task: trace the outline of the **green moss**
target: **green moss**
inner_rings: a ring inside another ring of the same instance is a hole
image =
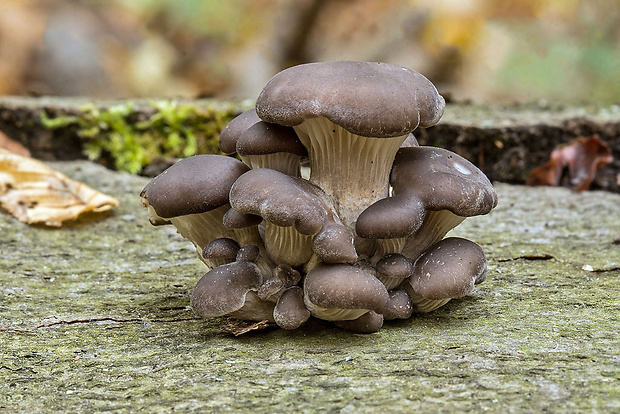
[[[47,129],[77,128],[77,134],[84,142],[84,153],[91,161],[110,157],[118,170],[137,173],[154,159],[160,157],[186,157],[200,153],[219,153],[218,144],[219,131],[239,112],[239,106],[207,103],[203,105],[185,104],[170,100],[160,100],[149,103],[149,111],[136,111],[133,103],[125,103],[102,108],[92,104],[83,105],[79,114],[54,117],[48,115],[45,111],[41,112],[41,122]],[[151,113],[144,118],[143,113]]]

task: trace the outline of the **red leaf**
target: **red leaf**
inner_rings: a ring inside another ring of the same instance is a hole
[[[536,186],[544,185],[557,186],[564,184],[577,191],[583,191],[589,189],[597,171],[612,161],[613,157],[608,144],[601,140],[597,134],[589,137],[580,137],[566,144],[557,147],[551,152],[550,160],[541,166],[531,171],[525,185]],[[567,172],[568,183],[561,182]]]

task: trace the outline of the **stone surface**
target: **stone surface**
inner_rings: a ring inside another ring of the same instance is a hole
[[[265,330],[234,337],[220,332],[223,320],[198,320],[189,309],[189,293],[206,268],[196,259],[192,246],[177,235],[171,227],[151,227],[137,195],[148,180],[80,161],[51,164],[66,174],[120,199],[122,205],[101,219],[86,218],[60,229],[25,226],[3,212],[0,218],[0,412],[189,412],[424,412],[620,412],[620,290],[620,195],[602,192],[575,193],[559,188],[530,188],[497,183],[500,205],[488,216],[468,219],[452,233],[481,243],[489,258],[489,279],[475,288],[471,296],[452,302],[437,311],[402,322],[388,323],[376,334],[358,336],[318,321],[295,331]]]

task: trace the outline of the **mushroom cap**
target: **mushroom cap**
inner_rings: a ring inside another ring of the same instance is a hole
[[[242,113],[229,122],[222,130],[219,137],[219,149],[226,154],[235,154],[237,142],[242,133],[256,123],[260,121],[260,119],[256,113],[255,108]]]
[[[358,318],[353,320],[349,320],[337,321],[336,325],[351,332],[363,334],[368,334],[376,332],[380,330],[383,325],[384,320],[384,316],[373,311],[369,311],[363,315]]]
[[[244,214],[240,213],[233,209],[229,209],[223,216],[223,224],[228,228],[234,229],[238,229],[250,227],[259,225],[262,221],[262,218],[259,216],[251,214]]]
[[[448,210],[459,216],[465,217],[486,214],[497,205],[497,196],[490,181],[483,172],[470,162],[456,153],[445,149],[425,146],[416,147],[400,148],[396,155],[391,174],[390,180],[395,196],[406,193],[408,197],[413,193],[422,201],[428,210]]]
[[[304,283],[304,294],[311,304],[324,308],[337,309],[362,309],[373,310],[378,313],[383,313],[389,300],[389,295],[384,285],[375,277],[369,273],[357,267],[345,264],[320,264],[312,269],[306,276]]]
[[[403,280],[410,276],[413,272],[414,266],[410,259],[398,253],[393,253],[385,256],[377,263],[376,267],[378,273],[393,278],[398,278]]]
[[[141,197],[146,200],[159,216],[165,219],[210,211],[227,203],[231,186],[242,174],[250,169],[245,164],[233,158],[225,156],[208,154],[202,154],[183,159],[176,163],[154,178],[145,186],[141,193]]]
[[[214,268],[202,277],[192,292],[190,304],[194,311],[203,318],[222,316],[238,310],[244,306],[248,292],[258,290],[262,279],[259,268],[253,263],[246,261],[238,261]]]
[[[384,314],[384,318],[388,320],[399,319],[407,319],[412,315],[413,311],[413,307],[411,303],[411,299],[405,290],[400,289],[396,289],[389,292],[390,298],[388,305]]]
[[[266,85],[257,99],[256,110],[259,117],[265,121],[288,126],[296,126],[309,118],[324,117],[354,134],[369,137],[392,137],[404,135],[414,130],[419,126],[426,127],[433,125],[441,118],[446,103],[435,87],[426,77],[412,70],[392,64],[372,62],[337,61],[303,64],[289,68],[275,75]]]
[[[300,156],[307,156],[307,151],[292,128],[286,126],[260,121],[251,126],[241,134],[236,144],[236,151],[240,156],[251,155],[264,155],[284,152],[294,154]]]
[[[235,261],[238,252],[240,248],[239,244],[235,240],[228,238],[218,238],[213,240],[206,245],[202,251],[202,257],[206,259],[217,259],[224,260],[228,262],[232,262]]]
[[[381,199],[372,204],[360,213],[355,224],[356,233],[363,238],[376,239],[386,239],[404,237],[416,231],[422,225],[426,211],[424,204],[420,199],[413,195],[408,197],[390,197]]]
[[[273,314],[276,324],[283,329],[296,329],[309,319],[310,313],[304,305],[303,294],[303,290],[297,286],[293,286],[284,291],[276,303]]]
[[[241,213],[259,215],[264,219],[278,226],[287,227],[294,225],[299,232],[306,235],[313,235],[320,231],[328,214],[328,210],[322,201],[315,195],[319,188],[302,179],[292,177],[277,171],[269,169],[253,169],[244,174],[235,182],[230,191],[230,202],[233,208]]]
[[[486,273],[486,259],[480,246],[470,240],[454,237],[444,239],[432,246],[416,261],[414,272],[409,281],[414,292],[425,298],[436,300],[463,297],[469,293],[477,280],[484,277]]]

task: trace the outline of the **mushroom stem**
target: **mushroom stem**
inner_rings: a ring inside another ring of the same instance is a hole
[[[452,298],[432,299],[426,298],[416,293],[412,290],[406,290],[410,298],[412,309],[413,307],[413,313],[428,313],[441,307],[448,303]]]
[[[185,215],[168,219],[176,228],[178,233],[190,241],[195,245],[199,252],[211,241],[218,238],[229,238],[236,239],[232,230],[227,228],[223,225],[222,220],[225,212],[231,207],[228,203],[213,210],[203,213]]]
[[[441,210],[437,211],[428,211],[426,215],[423,223],[420,229],[407,238],[401,253],[412,260],[415,260],[431,246],[443,239],[448,232],[460,224],[466,218],[457,215],[447,210]]]
[[[281,172],[290,176],[297,177],[301,177],[301,168],[300,157],[295,154],[283,153],[279,153],[260,155],[241,155],[240,157],[242,161],[252,169],[269,168]]]
[[[312,240],[313,236],[301,234],[294,226],[284,227],[276,225],[266,220],[265,225],[265,234],[264,238],[265,248],[269,257],[272,259],[275,264],[286,264],[292,267],[300,266],[309,261],[313,253],[312,246]]]
[[[407,135],[398,136],[391,138],[369,138],[352,133],[323,117],[317,117],[308,119],[294,127],[301,141],[308,150],[310,165],[310,181],[325,191],[331,198],[344,224],[353,230],[359,213],[376,201],[388,196],[389,182],[389,175],[395,155]]]

